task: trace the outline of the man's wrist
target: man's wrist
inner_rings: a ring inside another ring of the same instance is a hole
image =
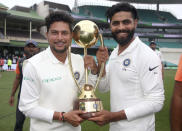
[[[65,122],[64,115],[65,112],[60,112],[59,115],[59,119],[58,117],[59,121],[64,122]]]
[[[53,116],[53,120],[57,120],[62,122],[66,122],[65,121],[64,113],[66,112],[54,112]]]
[[[91,73],[94,75],[97,75],[98,71],[97,68],[92,70],[91,69]]]
[[[122,120],[126,119],[126,115],[123,109],[122,111],[116,112],[112,112],[111,118],[111,122],[119,121]]]
[[[121,120],[127,119],[127,117],[124,110],[123,110],[121,111],[120,112],[121,116]]]
[[[98,75],[97,73],[98,77],[101,70],[102,65],[100,64],[98,64]],[[105,67],[104,65],[103,73],[102,71],[101,77],[104,77],[106,74]]]

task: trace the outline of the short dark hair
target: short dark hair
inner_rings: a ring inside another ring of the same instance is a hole
[[[55,11],[57,12],[53,12],[48,15],[45,19],[45,24],[47,28],[47,32],[48,32],[51,25],[52,24],[55,22],[57,22],[61,21],[65,22],[69,24],[70,31],[72,32],[73,17],[69,14],[65,12],[61,11]]]
[[[109,8],[106,13],[107,20],[110,20],[111,21],[114,14],[119,12],[122,11],[131,12],[133,20],[134,19],[139,19],[138,14],[136,8],[128,3],[119,3],[117,4],[116,4]]]

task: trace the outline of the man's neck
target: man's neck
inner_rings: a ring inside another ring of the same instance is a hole
[[[128,46],[132,43],[135,38],[136,37],[133,37],[130,42],[129,42],[126,44],[122,46],[119,44],[118,55],[120,55],[127,47],[128,49]]]
[[[67,55],[67,51],[63,52],[64,53],[59,53],[52,51],[54,55],[60,62],[65,63]]]

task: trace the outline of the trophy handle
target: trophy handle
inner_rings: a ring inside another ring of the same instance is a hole
[[[77,81],[74,76],[72,64],[71,59],[71,44],[68,49],[68,57],[70,70],[73,78],[77,87],[79,91],[79,93],[81,93],[81,89]]]
[[[104,70],[105,63],[103,61],[101,64],[101,67],[99,75],[95,85],[94,91],[95,93],[96,88],[97,88],[99,83]],[[100,41],[101,43],[101,47],[105,47],[104,46],[103,38],[101,34],[99,34]]]

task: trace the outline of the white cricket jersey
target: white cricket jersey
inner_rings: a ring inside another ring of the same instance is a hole
[[[76,127],[70,126],[72,125],[66,122],[53,121],[53,115],[55,111],[60,112],[68,112],[73,110],[73,104],[77,96],[78,90],[74,81],[71,74],[70,68],[68,63],[68,59],[66,59],[65,63],[58,61],[49,48],[44,51],[25,61],[23,72],[23,80],[21,93],[19,105],[19,109],[27,116],[31,117],[30,131],[81,131],[81,126]],[[83,58],[79,55],[71,54],[73,70],[78,81],[79,84],[84,83],[84,63]],[[92,75],[91,74],[89,78],[93,77],[94,81],[96,76]],[[95,82],[89,79],[89,83]]]
[[[147,46],[137,37],[135,39],[122,53],[118,55],[118,47],[114,49],[109,59],[106,69],[106,75],[101,81],[99,87],[100,91],[104,92],[110,89],[110,93],[111,111],[116,112],[123,110],[125,111],[128,120],[123,120],[111,123],[110,126],[110,131],[155,131],[155,118],[154,113],[160,111],[163,105],[164,99],[164,93],[162,76],[161,71],[161,63],[159,57]]]

